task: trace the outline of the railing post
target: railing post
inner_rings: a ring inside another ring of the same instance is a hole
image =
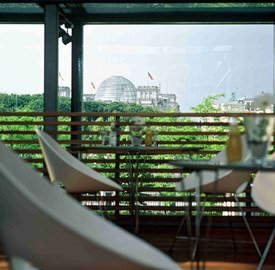
[[[83,26],[81,22],[75,21],[73,26],[72,33],[72,91],[71,108],[71,112],[83,112]],[[82,136],[81,135],[82,125],[71,125],[71,131],[80,131],[77,133],[71,135],[71,140],[81,140]],[[70,121],[77,122],[81,121],[81,116],[72,116]]]
[[[115,155],[115,179],[120,179],[120,156],[122,155],[116,152]],[[119,134],[120,128],[120,116],[116,116],[115,119],[115,129],[117,138],[116,143],[117,146],[121,145],[120,144],[120,132]],[[116,196],[115,203],[115,216],[117,219],[120,214],[118,209],[119,207],[120,196],[119,195],[119,191],[116,191],[115,198]]]

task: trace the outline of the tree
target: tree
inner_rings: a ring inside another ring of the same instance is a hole
[[[215,95],[211,96],[211,95],[205,98],[204,99],[202,103],[195,106],[191,108],[194,112],[200,113],[204,113],[219,112],[219,108],[218,110],[215,106],[215,102],[220,98],[225,96],[225,94],[223,93],[222,93]]]

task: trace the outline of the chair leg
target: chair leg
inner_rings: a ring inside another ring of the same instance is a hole
[[[79,202],[80,202],[80,200],[81,194],[77,193],[71,193],[70,195],[76,200]]]
[[[263,253],[260,261],[257,267],[257,270],[261,270],[263,266],[265,260],[267,256],[273,241],[275,234],[275,225],[274,227],[271,234],[266,246]]]
[[[262,255],[258,245],[252,231],[244,214],[244,212],[241,206],[238,198],[236,194],[235,196],[235,200],[242,215],[242,217],[249,233],[252,240],[254,244],[256,250],[260,258],[261,256],[262,258]]]
[[[176,242],[178,238],[177,237],[179,236],[184,224],[185,220],[188,219],[189,213],[187,209],[186,213],[188,213],[184,216],[183,217],[178,228],[173,240],[173,241],[169,249],[169,252],[172,252]],[[189,219],[190,221],[190,218]]]
[[[236,253],[237,249],[235,234],[233,228],[231,217],[231,213],[229,216],[229,214],[227,216],[228,221],[230,229],[231,237],[233,244],[233,248]],[[228,200],[226,196],[224,194],[224,198],[226,202],[226,208],[228,213],[230,213],[228,212],[230,212],[227,204]]]
[[[98,203],[98,207],[99,209],[103,214],[103,215],[106,219],[110,219],[110,217],[108,213],[107,206],[104,204],[101,193],[100,192],[96,192],[94,193],[97,203]],[[101,206],[103,205],[103,207]],[[102,202],[102,205],[101,204]]]
[[[10,261],[11,269],[12,270],[39,270],[39,269],[33,266],[28,262],[24,259],[20,257],[15,256],[11,256],[9,260]]]
[[[196,232],[195,233],[195,242],[193,248],[193,250],[191,256],[191,260],[194,261],[197,255],[197,257],[198,257],[199,242],[201,237],[200,238],[200,234],[198,236]],[[199,213],[196,218],[198,218],[197,223],[195,226],[198,225],[200,226],[202,222],[204,212],[205,208],[205,206],[206,196],[203,201],[203,206],[200,208]],[[198,262],[199,258],[197,258],[197,260]],[[198,228],[195,228],[195,230],[198,229]],[[199,227],[199,232],[200,232],[200,228]]]
[[[192,234],[191,221],[192,209],[191,211],[192,203],[192,198],[191,194],[189,194],[188,199],[188,204],[185,208],[186,215],[184,215],[182,219],[175,235],[172,243],[169,249],[167,250],[170,252],[172,252],[176,242],[178,239],[182,230],[184,224],[186,219],[187,229],[187,233],[190,238],[191,238]]]

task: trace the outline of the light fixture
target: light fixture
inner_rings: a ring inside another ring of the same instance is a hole
[[[72,36],[70,36],[67,32],[66,35],[62,36],[62,41],[64,45],[66,45],[71,42],[72,42]]]
[[[63,44],[66,45],[72,41],[72,37],[73,36],[69,35],[70,34],[63,29],[64,28],[59,27],[59,37],[63,38],[62,39]]]
[[[66,33],[66,32],[63,28],[59,27],[59,37],[61,37],[67,34]]]

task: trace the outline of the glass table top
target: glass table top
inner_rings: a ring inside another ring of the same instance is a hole
[[[265,159],[256,159],[250,158],[248,159],[243,161],[237,162],[215,161],[211,160],[208,161],[204,160],[174,160],[169,162],[169,164],[182,168],[186,169],[203,170],[213,170],[226,169],[245,170],[249,170],[254,172],[261,171],[275,171],[275,160]]]
[[[113,152],[126,152],[126,153],[130,152],[135,153],[157,153],[161,154],[168,153],[175,153],[173,154],[180,153],[189,153],[193,152],[195,153],[200,151],[201,147],[188,146],[184,147],[185,146],[179,147],[155,146],[133,146],[129,145],[119,146],[101,145],[98,145],[96,146],[71,146],[67,148],[71,151],[92,152],[99,151],[108,152],[112,151]]]

